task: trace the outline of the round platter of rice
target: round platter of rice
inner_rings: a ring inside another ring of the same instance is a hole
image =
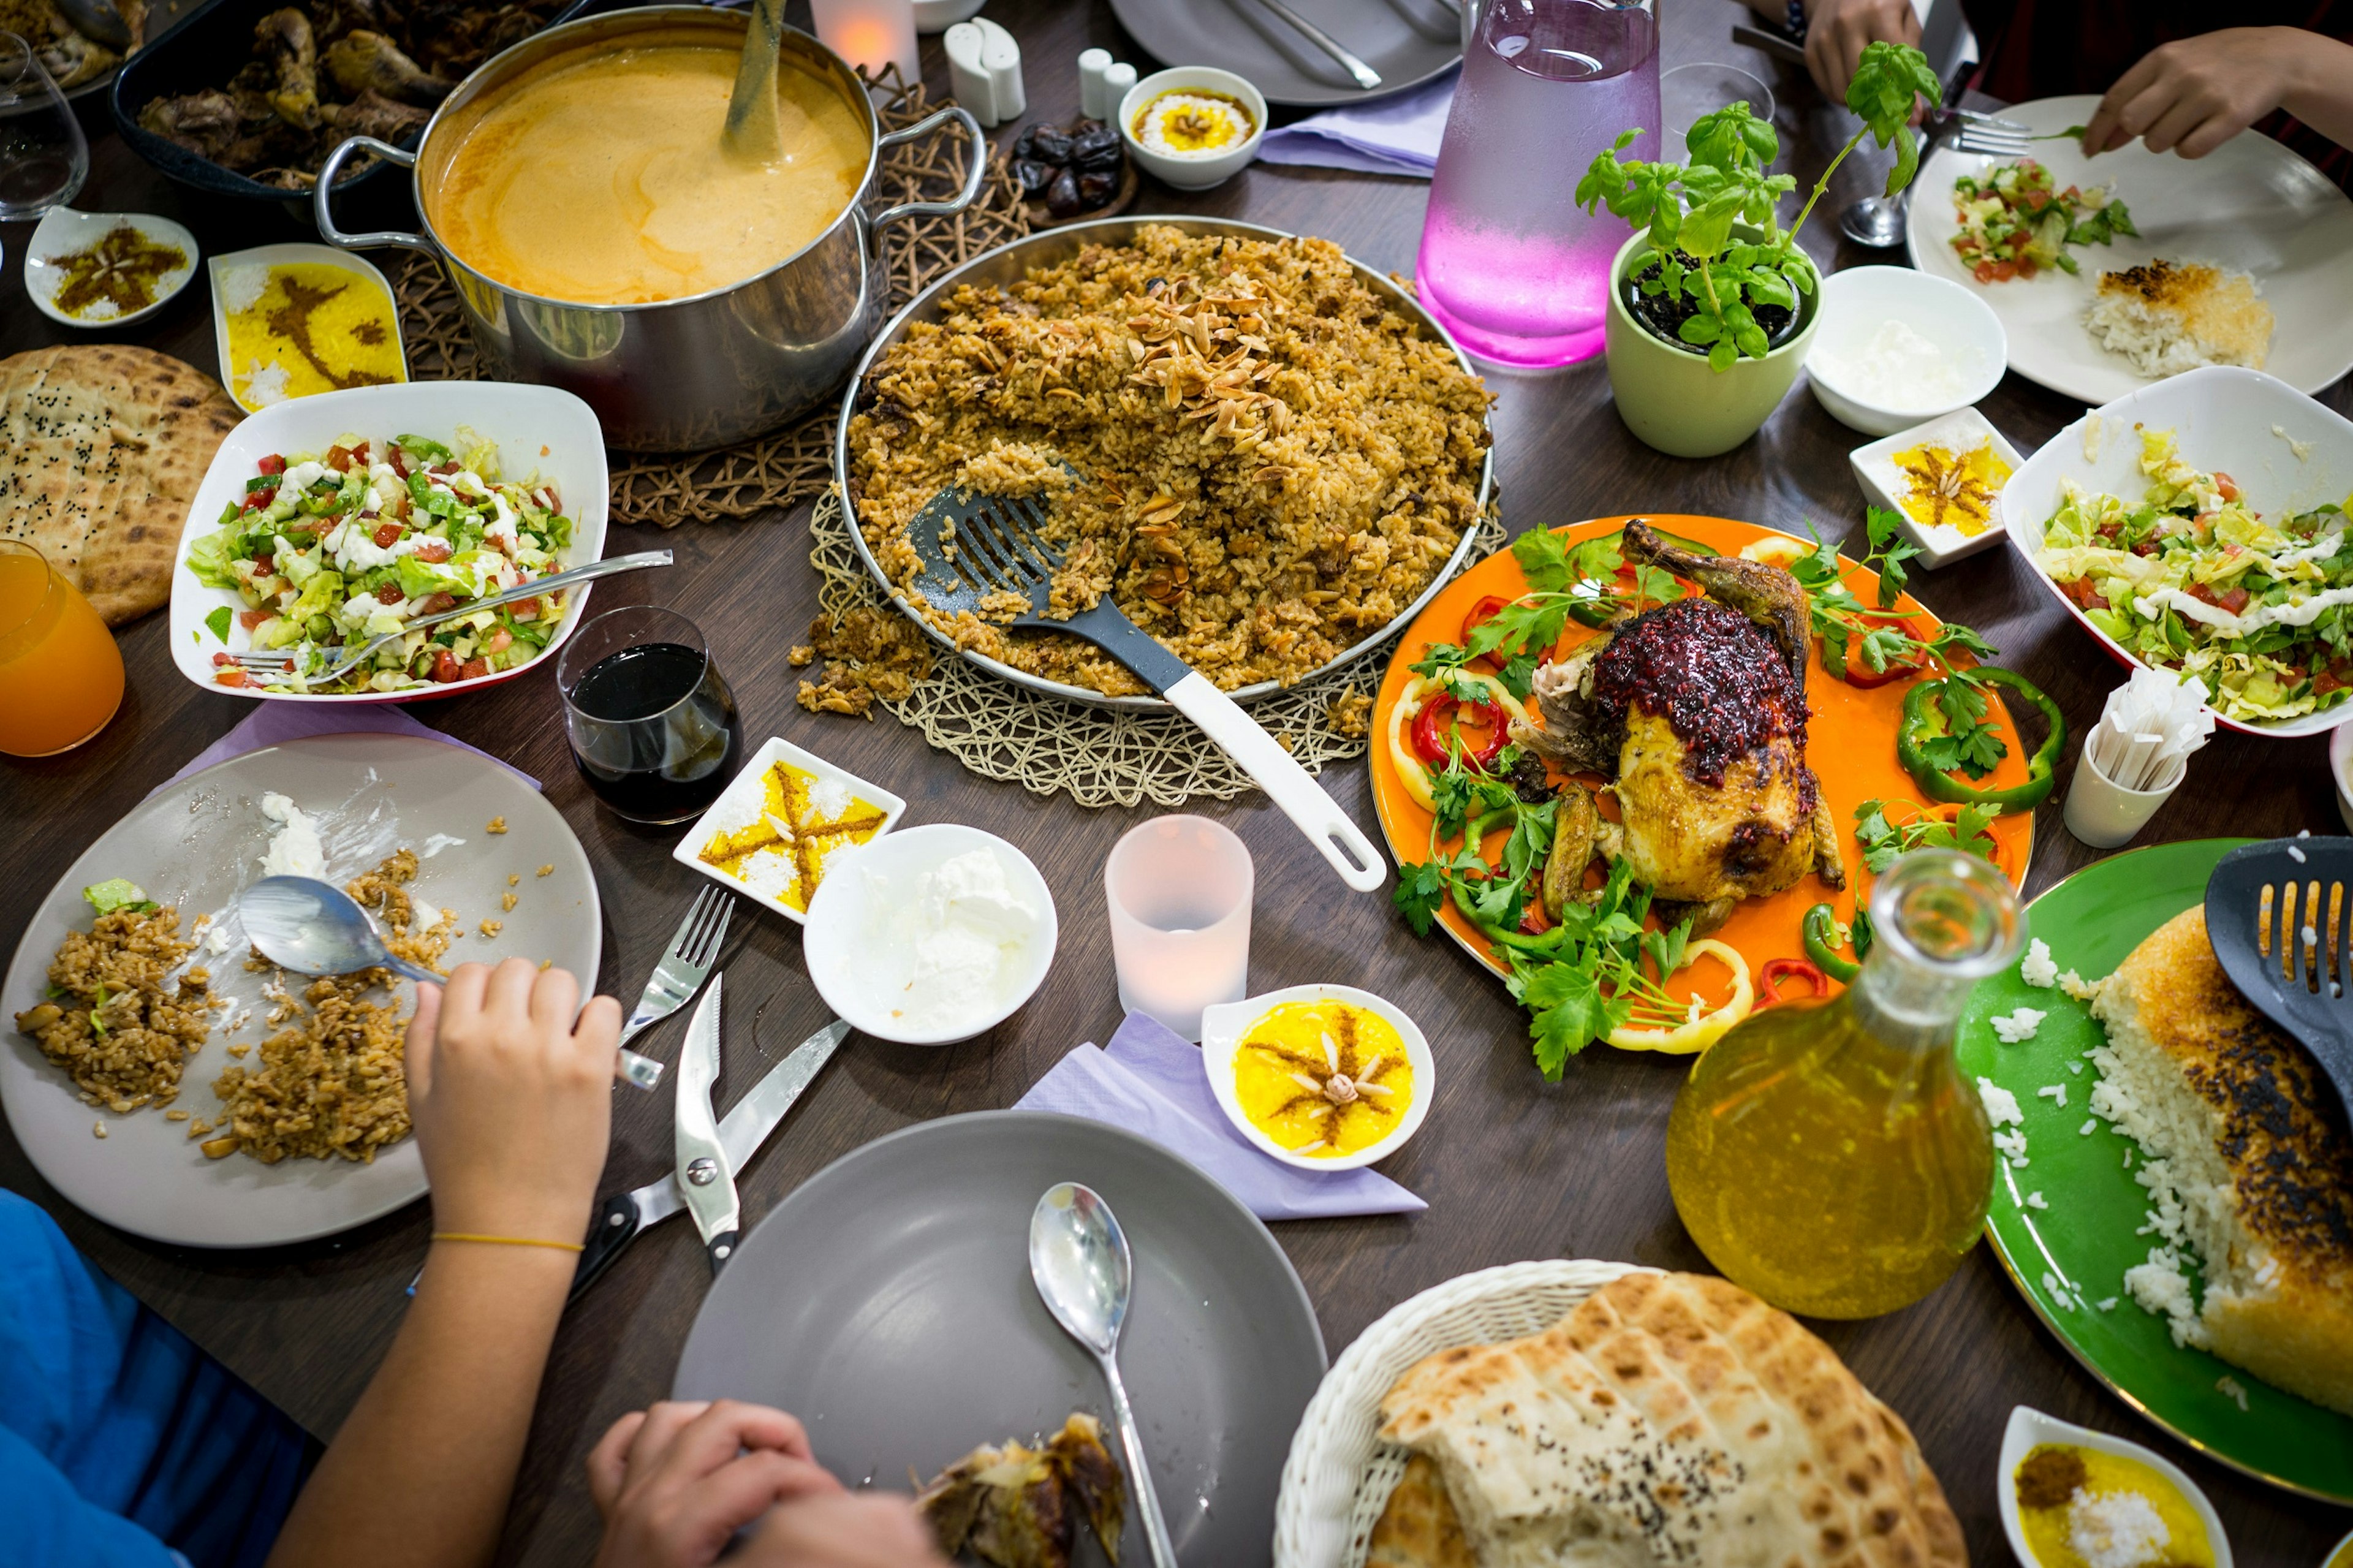
[[[1158,710],[1165,702],[1094,646],[1061,633],[1012,630],[1008,623],[1028,605],[1010,596],[952,616],[923,602],[913,528],[939,526],[925,509],[944,491],[1037,500],[1062,562],[1054,578],[1053,610],[1083,609],[1106,594],[1132,620],[1237,699],[1247,702],[1366,653],[1410,619],[1461,563],[1493,487],[1487,393],[1461,353],[1400,286],[1353,261],[1329,242],[1229,221],[1117,218],[1062,227],[1005,246],[937,279],[877,336],[851,384],[837,432],[835,474],[853,511],[857,545],[872,576],[935,644],[1028,689],[1089,704]]]

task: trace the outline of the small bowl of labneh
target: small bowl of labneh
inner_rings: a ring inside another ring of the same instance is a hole
[[[1236,73],[1210,67],[1181,67],[1160,71],[1140,80],[1125,94],[1118,110],[1118,130],[1131,155],[1143,170],[1176,189],[1206,190],[1233,176],[1255,157],[1267,125],[1267,104],[1259,89]]]

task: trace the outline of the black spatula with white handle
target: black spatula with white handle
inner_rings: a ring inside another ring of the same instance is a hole
[[[2353,1123],[2353,837],[2284,838],[2246,846],[2226,854],[2210,878],[2205,901],[2209,939],[2226,974],[2246,1000],[2305,1047],[2333,1087]]]

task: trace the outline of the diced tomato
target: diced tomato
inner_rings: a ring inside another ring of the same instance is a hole
[[[2251,600],[2251,595],[2243,587],[2234,586],[2218,595],[2209,584],[2194,583],[2187,591],[2189,596],[2233,615],[2239,614]]]
[[[265,489],[248,492],[243,503],[243,510],[249,511],[261,510],[269,506],[276,498],[278,491],[276,486]]]
[[[2087,610],[2110,608],[2109,603],[2096,590],[2092,579],[2087,576],[2060,584],[2063,592],[2078,605]]]
[[[2353,680],[2348,680],[2335,670],[2323,670],[2313,677],[2313,689],[2315,694],[2324,696],[2329,693],[2353,685]]]
[[[2023,279],[2032,279],[2037,274],[2039,269],[2037,264],[2030,259],[2021,259],[2018,265],[2018,276]]]
[[[271,574],[274,571],[274,557],[271,553],[264,552],[256,555],[252,560],[257,577]]]
[[[460,679],[479,679],[491,672],[487,658],[478,656],[464,661],[460,667]]]
[[[244,610],[237,617],[239,624],[250,632],[273,616],[276,611],[268,606]]]
[[[513,602],[509,606],[510,613],[516,620],[526,621],[537,617],[542,612],[542,601],[536,597]]]
[[[258,471],[264,475],[280,475],[285,472],[287,466],[286,460],[282,455],[272,454],[261,458],[257,464]]]
[[[226,687],[237,688],[251,684],[248,673],[241,668],[226,668],[216,670],[214,678],[216,682]]]
[[[2018,276],[2020,264],[2013,260],[2005,259],[1993,264],[1993,281],[2010,281]]]
[[[430,468],[427,471],[433,474],[445,477],[454,475],[461,471],[461,465],[454,459]]]
[[[419,543],[414,552],[415,557],[420,563],[440,563],[448,561],[451,554],[450,547],[445,542],[427,540]]]
[[[2159,547],[2154,541],[2145,540],[2131,546],[2131,553],[2143,558],[2152,558],[2159,553]]]
[[[399,478],[405,481],[408,477],[410,470],[406,465],[403,449],[396,444],[392,444],[387,447],[386,461]]]
[[[386,605],[399,605],[406,597],[396,582],[385,582],[375,591],[377,601]]]
[[[2225,503],[2234,503],[2242,500],[2242,491],[2231,476],[2218,470],[2214,476],[2218,491]]]
[[[234,665],[236,661],[232,654],[225,651],[218,651],[212,654],[212,663],[216,668],[228,667]]]
[[[1979,283],[1989,283],[1995,280],[1995,264],[1989,260],[1979,260],[1973,268],[1973,275]]]
[[[435,683],[449,683],[459,679],[462,667],[452,651],[445,648],[435,651],[430,677]]]
[[[514,638],[511,630],[503,626],[493,626],[484,639],[483,649],[486,654],[496,654],[504,651],[512,645]]]
[[[386,521],[375,528],[372,538],[378,548],[388,548],[400,538],[404,531],[403,525],[396,521]]]
[[[349,472],[353,456],[353,450],[337,444],[331,447],[323,459],[323,466],[337,472]]]
[[[438,615],[455,606],[457,601],[454,595],[444,592],[432,594],[419,602],[416,612],[420,616]]]

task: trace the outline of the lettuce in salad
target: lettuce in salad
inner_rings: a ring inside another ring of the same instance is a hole
[[[2218,713],[2245,722],[2283,721],[2353,700],[2353,548],[2348,548],[2347,507],[2335,503],[2267,518],[2249,505],[2231,475],[2200,469],[2180,456],[2172,431],[2143,430],[2139,468],[2150,483],[2137,501],[2067,486],[2063,504],[2049,521],[2036,563],[2099,630],[2142,661],[2203,680]]]

